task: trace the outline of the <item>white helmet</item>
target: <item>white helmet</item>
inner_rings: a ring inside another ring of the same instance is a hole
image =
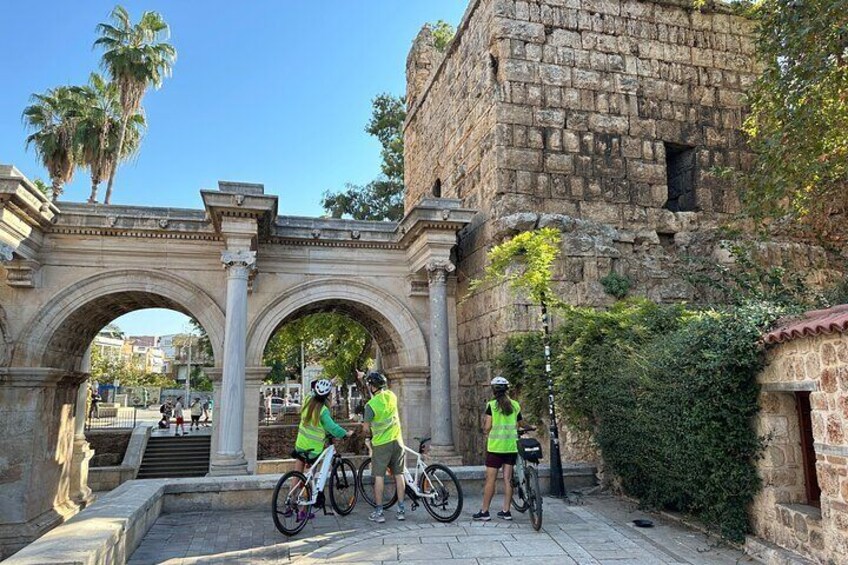
[[[491,380],[490,385],[493,386],[504,386],[509,387],[510,383],[507,379],[501,376],[496,376]]]
[[[332,384],[330,380],[326,379],[322,379],[317,381],[315,385],[314,391],[316,396],[323,397],[329,395],[332,389]]]

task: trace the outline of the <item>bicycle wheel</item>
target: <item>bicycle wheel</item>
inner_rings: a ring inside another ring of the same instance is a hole
[[[340,515],[347,515],[352,511],[357,501],[357,497],[356,478],[357,474],[354,466],[348,459],[339,459],[332,468],[329,484],[330,492],[330,499],[333,509]]]
[[[274,489],[272,501],[272,515],[275,526],[282,533],[288,536],[294,535],[302,530],[308,520],[312,508],[312,504],[305,504],[312,499],[311,485],[307,481],[303,474],[292,470],[282,476]]]
[[[524,513],[528,510],[529,506],[526,500],[526,496],[524,486],[522,483],[515,480],[515,475],[513,475],[513,487],[511,503],[513,508],[520,513]]]
[[[360,466],[358,471],[357,480],[361,495],[366,502],[373,507],[377,507],[374,498],[374,483],[371,471],[371,458],[366,458]],[[397,493],[396,482],[394,477],[388,469],[384,479],[383,504],[384,509],[388,509],[397,502]]]
[[[541,528],[542,522],[542,496],[539,484],[537,469],[529,465],[525,470],[525,477],[527,492],[527,501],[529,508],[529,513],[532,527],[537,531]]]
[[[463,505],[463,495],[461,486],[455,474],[447,467],[441,464],[428,465],[419,480],[419,489],[422,493],[422,501],[429,514],[439,522],[452,522],[460,515]],[[426,496],[435,493],[434,497]]]

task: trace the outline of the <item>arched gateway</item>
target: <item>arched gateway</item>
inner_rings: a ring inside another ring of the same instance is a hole
[[[8,550],[25,544],[91,499],[85,481],[90,451],[82,432],[87,372],[86,346],[103,326],[122,314],[142,308],[166,307],[191,315],[203,325],[212,343],[216,367],[212,371],[217,407],[213,433],[212,474],[249,473],[256,467],[257,414],[244,399],[254,399],[268,368],[262,366],[262,352],[273,333],[283,323],[315,312],[331,310],[349,315],[371,333],[383,354],[383,365],[400,399],[407,437],[432,432],[436,453],[454,455],[454,412],[457,362],[451,254],[459,230],[471,221],[473,213],[446,199],[421,200],[399,224],[277,216],[278,197],[265,195],[262,185],[219,182],[219,190],[201,190],[205,210],[51,203],[13,167],[0,166],[0,401],[0,545]]]

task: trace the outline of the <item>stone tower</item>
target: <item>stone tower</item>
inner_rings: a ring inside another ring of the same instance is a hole
[[[443,54],[436,51],[427,28],[416,38],[408,59],[408,115],[405,132],[406,209],[428,195],[462,199],[464,207],[481,211],[461,236],[457,265],[458,296],[465,296],[469,280],[480,275],[488,248],[516,231],[551,225],[563,231],[563,257],[556,274],[559,293],[574,304],[603,306],[612,302],[598,280],[612,272],[631,278],[634,292],[663,302],[691,298],[692,290],[676,267],[685,253],[707,256],[718,252],[714,233],[720,221],[740,206],[735,191],[712,171],[719,166],[745,166],[749,159],[742,132],[745,93],[756,77],[751,23],[719,4],[695,11],[690,0],[471,0],[454,40]],[[501,288],[481,291],[458,304],[460,430],[478,430],[493,355],[509,333],[538,327],[538,312]],[[472,431],[459,440],[466,460],[475,461],[482,449],[481,435]]]

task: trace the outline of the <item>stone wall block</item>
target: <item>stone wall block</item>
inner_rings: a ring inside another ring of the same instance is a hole
[[[541,44],[545,42],[546,35],[544,25],[540,23],[525,22],[499,17],[494,18],[494,27],[493,34],[495,38],[506,38]]]

